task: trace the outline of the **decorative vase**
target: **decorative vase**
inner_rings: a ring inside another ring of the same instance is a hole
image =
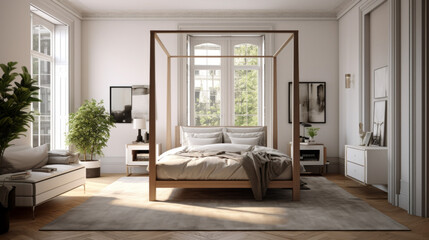
[[[314,137],[310,136],[309,138],[309,142],[314,142],[314,140],[315,142]]]
[[[80,160],[79,163],[84,166],[85,166],[86,170],[86,178],[95,178],[100,177],[100,169],[101,165],[99,160]]]

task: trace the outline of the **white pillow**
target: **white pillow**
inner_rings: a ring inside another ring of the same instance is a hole
[[[191,137],[187,139],[189,140],[188,141],[189,145],[204,145],[220,143],[219,139],[217,138],[195,138]]]
[[[241,133],[232,133],[228,132],[227,134],[229,138],[258,138],[259,140],[257,145],[263,146],[264,144],[263,140],[264,134],[264,132],[259,132]]]
[[[193,146],[189,146],[187,149],[190,151],[219,151],[232,152],[236,152],[249,151],[252,147],[248,145],[234,144],[227,144],[222,143],[218,144],[206,145]]]
[[[238,144],[253,145],[251,146],[255,145],[259,145],[258,144],[260,140],[261,139],[257,137],[253,138],[238,138],[230,137],[231,140],[233,144]]]
[[[266,143],[265,136],[264,127],[227,127],[226,129],[225,127],[224,138],[224,143],[231,143],[231,140],[227,133],[248,133],[261,132],[263,133],[262,140],[262,145],[264,145],[265,147]]]
[[[0,169],[0,174],[10,173],[28,170],[34,168],[39,168],[47,164],[48,158],[48,144],[43,145],[35,148],[31,148],[14,151],[6,151]]]
[[[223,127],[185,127],[181,126],[180,129],[180,142],[182,145],[183,146],[189,145],[186,138],[185,133],[207,133],[222,132]]]
[[[222,143],[223,132],[215,132],[213,133],[185,133],[185,138],[188,145],[190,145],[189,140],[189,138],[217,138],[217,143]]]

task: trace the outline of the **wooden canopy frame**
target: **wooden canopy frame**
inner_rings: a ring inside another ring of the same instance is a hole
[[[293,40],[293,86],[292,97],[293,101],[292,110],[293,114],[292,121],[292,132],[293,136],[292,141],[293,148],[292,159],[292,180],[274,180],[269,183],[269,188],[292,188],[292,200],[296,201],[300,199],[300,168],[299,119],[299,57],[298,34],[298,30],[240,30],[236,31],[220,30],[150,30],[150,93],[149,122],[150,139],[149,140],[149,201],[156,201],[156,188],[252,188],[248,180],[235,181],[231,180],[207,180],[203,181],[191,180],[161,180],[157,179],[156,155],[156,121],[150,121],[156,117],[156,70],[155,63],[156,47],[156,41],[167,56],[167,87],[166,91],[167,107],[167,124],[166,129],[167,139],[166,148],[170,150],[172,146],[171,109],[171,58],[239,58],[244,56],[202,56],[171,55],[157,34],[217,34],[222,33],[237,34],[260,33],[283,34],[292,34],[273,55],[261,56],[245,56],[247,58],[273,58],[273,64],[273,148],[277,149],[278,145],[277,82],[277,57],[286,46]]]

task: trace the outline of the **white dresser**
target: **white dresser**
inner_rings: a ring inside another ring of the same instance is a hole
[[[375,184],[386,185],[388,181],[388,170],[387,151],[387,147],[358,146],[346,145],[345,148],[345,175],[366,184]]]

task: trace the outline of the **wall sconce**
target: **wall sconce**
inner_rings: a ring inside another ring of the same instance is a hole
[[[351,87],[351,74],[345,74],[345,88],[348,89]]]

